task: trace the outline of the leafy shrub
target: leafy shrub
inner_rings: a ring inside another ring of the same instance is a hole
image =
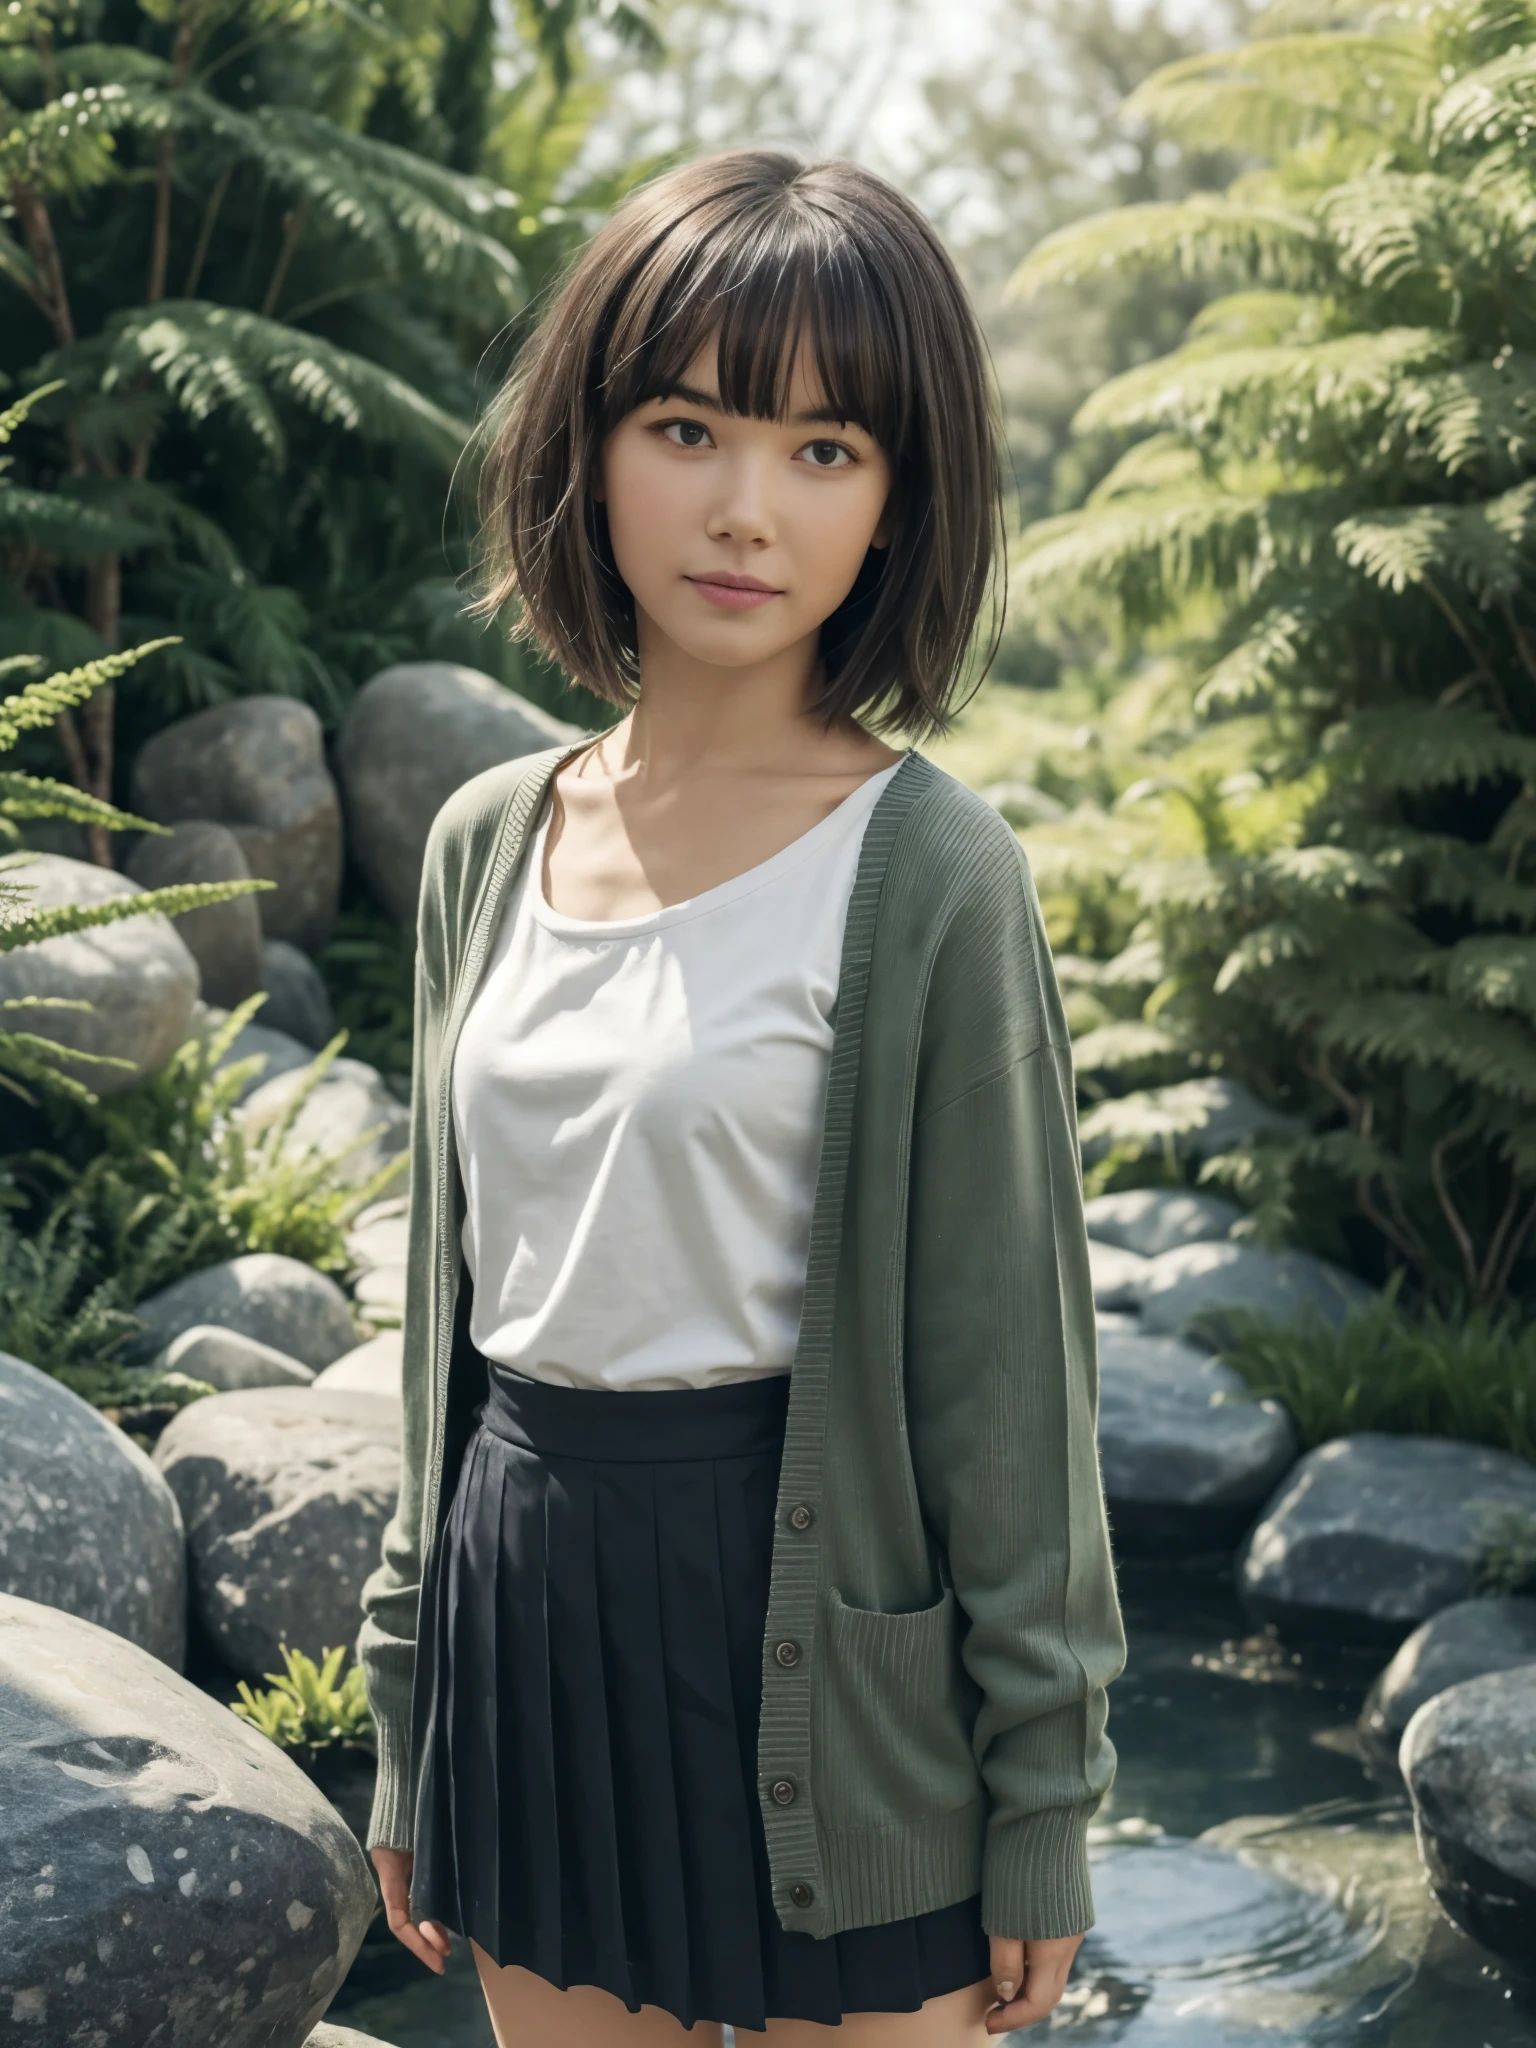
[[[9,1214],[0,1208],[0,1349],[46,1372],[139,1437],[153,1434],[168,1416],[214,1389],[184,1374],[123,1367],[115,1355],[144,1327],[130,1311],[129,1299],[115,1277],[88,1284],[88,1228],[85,1217],[55,1211],[35,1235],[22,1235]]]
[[[117,1096],[97,1102],[62,1106],[55,1112],[56,1149],[28,1154],[12,1164],[36,1186],[55,1186],[59,1209],[82,1222],[94,1277],[113,1276],[128,1300],[136,1300],[199,1268],[251,1252],[278,1252],[337,1275],[347,1270],[346,1232],[359,1212],[396,1184],[406,1168],[403,1157],[392,1160],[358,1187],[348,1186],[337,1172],[349,1151],[294,1150],[289,1137],[302,1106],[346,1041],[340,1032],[311,1063],[282,1116],[249,1141],[233,1111],[241,1090],[257,1070],[259,1056],[218,1065],[263,999],[258,993],[241,1005],[212,1033],[189,1038],[161,1069]]]
[[[1248,1311],[1222,1310],[1219,1350],[1255,1397],[1275,1397],[1291,1411],[1305,1448],[1360,1431],[1439,1436],[1499,1448],[1536,1461],[1536,1329],[1520,1317],[1479,1309],[1465,1315],[1428,1308],[1421,1316],[1408,1313],[1391,1286],[1379,1299],[1351,1310],[1341,1327],[1333,1327],[1316,1310],[1292,1322],[1276,1322]]]
[[[1016,280],[1026,291],[1149,274],[1206,280],[1224,292],[1192,320],[1182,347],[1107,382],[1082,407],[1078,430],[1135,441],[1082,508],[1025,533],[1013,596],[1026,610],[1117,619],[1127,640],[1182,630],[1199,678],[1194,707],[1216,732],[1242,715],[1269,731],[1248,788],[1150,786],[1140,802],[1199,818],[1200,844],[1144,862],[1131,879],[1166,963],[1155,1020],[1162,1032],[1312,1123],[1313,1133],[1269,1160],[1259,1192],[1275,1229],[1290,1232],[1330,1209],[1346,1218],[1353,1255],[1370,1270],[1405,1269],[1423,1297],[1492,1308],[1522,1299],[1536,1283],[1536,876],[1536,151],[1536,9],[1529,0],[1436,0],[1407,11],[1344,0],[1296,28],[1297,9],[1268,9],[1246,44],[1167,67],[1138,91],[1128,109],[1188,141],[1265,159],[1222,194],[1118,209],[1048,237]]]
[[[239,1681],[239,1700],[230,1704],[234,1712],[302,1763],[323,1750],[345,1750],[373,1753],[375,1736],[361,1666],[354,1664],[341,1676],[347,1653],[346,1645],[324,1650],[319,1666],[307,1654],[281,1646],[285,1670],[282,1675],[267,1673],[271,1688],[256,1692],[245,1680]]]

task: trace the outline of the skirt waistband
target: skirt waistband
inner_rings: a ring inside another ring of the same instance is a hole
[[[782,1448],[789,1393],[789,1372],[701,1388],[629,1391],[568,1387],[530,1379],[493,1360],[487,1360],[488,1396],[480,1416],[483,1427],[504,1441],[539,1453],[609,1462],[656,1463],[746,1456],[778,1451]]]

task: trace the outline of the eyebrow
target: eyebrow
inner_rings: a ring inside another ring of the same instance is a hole
[[[645,402],[661,403],[671,399],[676,399],[699,408],[724,414],[718,395],[704,391],[681,380],[670,380],[649,395]],[[795,426],[822,424],[858,427],[863,432],[870,432],[860,421],[848,419],[835,407],[825,406],[791,415],[786,423]]]

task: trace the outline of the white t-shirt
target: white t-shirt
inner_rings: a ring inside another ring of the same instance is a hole
[[[548,817],[537,831],[455,1049],[451,1099],[467,1206],[461,1240],[474,1289],[470,1334],[480,1352],[530,1378],[577,1387],[656,1389],[699,1387],[789,1371],[797,1343],[846,911],[865,825],[899,763],[872,776],[813,828],[761,864],[682,903],[614,922],[574,919],[550,908],[541,885]]]

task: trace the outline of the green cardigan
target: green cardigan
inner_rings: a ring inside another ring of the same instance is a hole
[[[763,1660],[758,1789],[780,1923],[818,1937],[936,1909],[980,1891],[985,1929],[1015,1939],[1069,1936],[1093,1924],[1086,1829],[1114,1775],[1104,1692],[1125,1657],[1096,1453],[1097,1363],[1069,1043],[1034,888],[1019,841],[991,807],[917,753],[908,753],[871,813],[849,902],[799,1340],[791,1378]],[[404,1457],[400,1502],[365,1590],[359,1652],[378,1732],[379,1769],[369,1844],[411,1847],[420,1730],[413,1731],[412,1683],[423,1548],[435,1541],[485,1373],[469,1342],[459,1232],[464,1209],[448,1095],[453,1049],[504,899],[566,747],[510,762],[472,779],[441,810],[429,838],[420,900],[404,1357]]]

